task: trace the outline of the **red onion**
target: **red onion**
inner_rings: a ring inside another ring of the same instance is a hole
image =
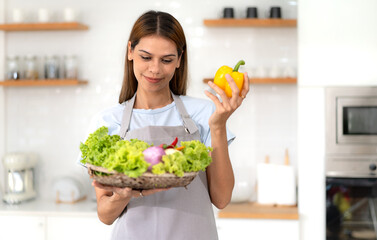
[[[145,161],[146,161],[151,164],[148,168],[148,170],[151,170],[153,165],[160,163],[162,160],[162,156],[166,154],[165,153],[164,149],[158,146],[152,146],[143,151],[143,153]]]

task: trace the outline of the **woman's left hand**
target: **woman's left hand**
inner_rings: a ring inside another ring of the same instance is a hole
[[[244,73],[244,82],[243,87],[240,91],[236,84],[230,75],[226,73],[226,79],[232,90],[232,97],[228,98],[225,92],[219,87],[211,81],[207,83],[221,98],[222,102],[213,94],[208,91],[205,91],[205,94],[215,103],[216,109],[212,115],[209,120],[209,125],[215,127],[225,127],[227,120],[231,115],[242,103],[246,96],[249,91],[249,82],[248,78],[247,73]]]

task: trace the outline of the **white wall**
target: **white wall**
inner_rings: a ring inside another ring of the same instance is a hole
[[[300,76],[299,81],[300,85],[311,86],[348,85],[377,85],[377,70],[376,66],[377,60],[377,31],[376,27],[377,21],[377,15],[374,13],[377,8],[377,2],[373,0],[365,0],[361,1],[353,0],[334,0],[332,1],[321,0],[317,1],[300,1],[299,8],[299,60]]]
[[[325,239],[325,114],[324,87],[334,85],[346,85],[350,86],[363,85],[377,85],[377,70],[376,66],[377,60],[377,16],[374,12],[377,7],[377,2],[373,0],[358,1],[354,0],[336,0],[330,1],[320,0],[318,1],[300,1],[299,5],[298,28],[298,61],[299,69],[298,78],[299,82],[298,99],[298,161],[299,183],[299,209],[301,229],[300,239],[305,240]]]

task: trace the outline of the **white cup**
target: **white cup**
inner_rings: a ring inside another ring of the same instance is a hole
[[[295,78],[297,75],[294,67],[290,67],[288,66],[284,68],[282,76],[285,78]]]
[[[262,66],[258,66],[255,71],[255,78],[266,78],[267,76],[267,72],[266,68],[265,68]]]
[[[280,71],[281,72],[279,68],[278,67],[274,65],[274,66],[271,67],[269,71],[269,77],[272,78],[277,78],[281,77]]]
[[[63,18],[65,22],[72,22],[76,21],[76,13],[74,9],[70,8],[65,8],[63,11]]]
[[[49,22],[50,20],[50,13],[48,9],[42,8],[38,10],[38,22],[45,23],[45,22]]]
[[[22,10],[18,8],[14,8],[16,9],[13,9],[12,16],[12,21],[15,23],[20,23],[24,21],[24,14]]]

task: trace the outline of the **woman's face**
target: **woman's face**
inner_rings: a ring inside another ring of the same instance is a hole
[[[132,51],[131,46],[131,42],[128,43],[128,60],[133,60],[133,68],[135,76],[138,82],[138,87],[145,91],[160,92],[169,90],[169,83],[173,76],[176,70],[180,65],[180,58],[178,55],[176,43],[166,38],[156,35],[152,35],[141,38],[139,42]]]

